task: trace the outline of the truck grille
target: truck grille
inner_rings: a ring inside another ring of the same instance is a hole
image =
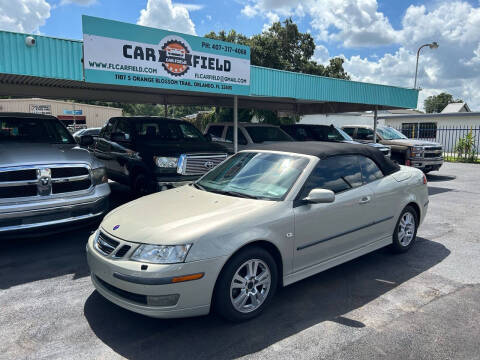
[[[228,154],[208,155],[182,154],[179,160],[178,172],[183,175],[201,175],[207,172],[215,167],[226,159],[227,155]]]
[[[69,165],[69,166],[50,164],[45,165],[13,167],[9,168],[0,168],[0,198],[10,198],[41,197],[87,190],[92,186],[91,179],[90,170],[87,165]]]
[[[441,146],[432,146],[428,147],[425,147],[424,150],[424,158],[441,158],[442,156],[443,150]]]

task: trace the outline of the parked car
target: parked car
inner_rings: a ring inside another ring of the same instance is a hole
[[[79,144],[81,143],[81,138],[84,136],[91,136],[94,140],[99,137],[98,136],[101,130],[101,128],[100,127],[96,128],[90,128],[82,129],[74,133],[73,136],[76,142]]]
[[[354,141],[350,136],[341,129],[333,125],[307,124],[291,124],[287,125],[281,125],[280,128],[286,132],[297,141],[319,141],[342,142],[359,144],[359,142]],[[372,142],[365,145],[371,146],[382,152],[384,156],[391,157],[391,150],[390,146]]]
[[[400,132],[393,128],[388,126],[377,126],[377,141],[382,144],[391,146],[392,159],[400,164],[414,167],[420,169],[425,173],[432,171],[439,170],[443,163],[443,148],[442,144],[434,142],[415,139],[410,139]],[[373,142],[373,126],[361,125],[348,125],[341,128],[355,140],[360,142],[369,143]]]
[[[98,218],[107,211],[110,191],[104,166],[86,150],[79,147],[64,125],[55,117],[35,114],[13,113],[0,113],[0,237],[10,234],[17,234],[55,228],[61,225],[68,225]]]
[[[371,147],[352,144],[317,142],[285,142],[261,146],[237,153],[190,185],[151,195],[124,205],[109,213],[88,242],[87,255],[93,283],[100,294],[121,307],[150,316],[163,318],[192,316],[207,314],[212,308],[228,319],[235,321],[247,320],[260,314],[270,302],[278,286],[286,286],[302,279],[385,246],[389,246],[396,252],[406,252],[414,245],[417,229],[425,217],[428,205],[428,193],[425,174],[415,168],[400,167]],[[316,299],[321,307],[322,299]]]
[[[110,119],[102,130],[95,143],[94,150],[95,156],[103,161],[106,167],[109,178],[123,184],[130,186],[135,194],[144,195],[155,191],[183,185],[194,181],[227,158],[227,150],[219,144],[210,142],[191,123],[180,120],[158,117],[115,117]]]
[[[268,143],[282,141],[294,141],[293,138],[286,133],[277,126],[267,124],[239,122],[238,125],[238,149],[241,150],[245,149],[253,144]],[[233,123],[227,122],[222,123],[211,123],[207,125],[204,134],[212,139],[212,141],[221,143],[228,149],[230,153],[233,153]]]

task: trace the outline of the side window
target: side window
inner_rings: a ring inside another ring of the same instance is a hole
[[[311,190],[315,188],[320,188],[332,190],[335,193],[339,193],[363,185],[361,171],[357,155],[348,155],[346,156],[334,156],[320,161],[310,175],[310,176],[306,182],[301,195],[302,198],[306,197]]]
[[[110,119],[102,130],[101,133],[100,137],[103,137],[109,139],[112,132],[115,121],[115,119]]]
[[[374,181],[383,177],[383,175],[382,171],[381,171],[373,160],[367,157],[363,156],[359,156],[359,161],[363,179],[364,182],[367,183]]]
[[[131,130],[129,121],[125,119],[120,119],[117,124],[116,129],[115,127],[115,132],[121,133],[124,135],[124,139],[126,140],[130,140],[131,138]]]
[[[227,131],[225,139],[226,141],[233,142],[233,127],[231,126],[230,125],[227,129]],[[247,141],[242,132],[239,128],[238,131],[238,144],[243,145],[247,145]]]
[[[342,128],[344,132],[345,131],[349,136],[353,137],[355,130],[355,128],[353,127],[345,127],[347,128]]]
[[[218,138],[221,138],[223,132],[224,126],[218,125],[213,125],[208,128],[207,133]]]
[[[373,140],[373,130],[366,128],[358,128],[357,130],[356,139],[363,140]]]

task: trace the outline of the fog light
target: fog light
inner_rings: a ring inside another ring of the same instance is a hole
[[[180,295],[178,294],[172,294],[168,295],[150,296],[147,296],[147,304],[153,306],[172,306],[176,305],[179,299]]]

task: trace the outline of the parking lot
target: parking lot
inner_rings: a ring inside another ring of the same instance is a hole
[[[447,359],[480,358],[480,240],[477,227],[480,216],[480,190],[477,184],[480,177],[480,165],[446,163],[440,171],[429,175],[430,208],[426,219],[418,234],[417,244],[409,253],[394,256],[386,250],[380,250],[280,290],[270,306],[263,315],[247,323],[231,324],[213,315],[191,319],[161,320],[148,318],[122,309],[110,303],[95,292],[90,281],[85,255],[85,244],[92,227],[42,238],[3,241],[0,245],[0,359],[82,358],[174,359],[251,358],[312,358],[367,359],[378,358]],[[116,206],[130,199],[126,188],[112,184],[112,206]]]

